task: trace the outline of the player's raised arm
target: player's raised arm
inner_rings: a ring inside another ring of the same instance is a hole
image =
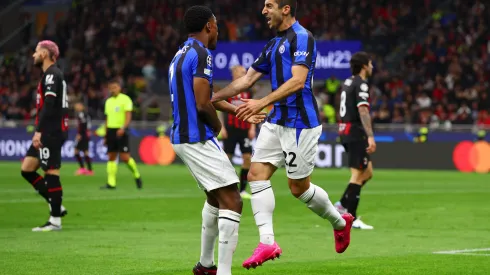
[[[59,109],[55,108],[58,95],[60,91],[58,91],[58,87],[57,83],[61,81],[56,75],[52,74],[48,74],[44,76],[43,82],[45,94],[44,104],[40,112],[39,118],[39,122],[36,129],[36,132],[42,133],[43,129],[45,129],[47,124],[53,123],[50,118],[55,115],[55,112]]]
[[[248,71],[246,75],[234,81],[227,86],[223,89],[214,94],[212,100],[214,102],[220,101],[234,96],[238,94],[242,91],[248,89],[254,85],[263,75],[263,73],[255,70],[252,66]]]
[[[245,76],[238,78],[223,89],[214,94],[212,100],[214,102],[227,99],[234,96],[239,94],[243,90],[249,89],[265,74],[269,74],[271,66],[270,61],[270,48],[274,45],[274,40],[271,40],[264,48],[259,56],[248,70]]]

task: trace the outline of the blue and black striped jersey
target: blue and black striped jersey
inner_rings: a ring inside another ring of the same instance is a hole
[[[279,102],[276,102],[267,120],[268,122],[279,125],[292,128],[313,128],[321,124],[318,110],[318,106],[312,91],[314,73],[316,58],[316,42],[312,34],[297,22],[288,29],[279,33],[276,37],[270,40],[252,66],[257,71],[266,74],[270,74],[272,89],[273,92],[292,77],[292,67],[296,65],[302,65],[308,68],[309,72],[303,89],[298,91]]]
[[[189,39],[180,46],[169,67],[169,85],[171,97],[173,118],[174,120],[171,133],[171,142],[174,144],[191,143],[195,143],[208,140],[215,137],[211,126],[206,124],[198,115],[193,85],[193,78],[198,77],[207,79],[212,90],[213,81],[212,62],[212,56],[209,50],[199,41],[190,37]]]

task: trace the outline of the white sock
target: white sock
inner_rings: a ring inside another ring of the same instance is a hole
[[[271,187],[270,181],[253,181],[248,183],[252,192],[251,200],[251,204],[255,221],[259,229],[260,238],[260,242],[264,244],[271,245],[274,243],[273,218],[273,214],[275,207],[275,199],[273,191]]]
[[[54,217],[52,215],[49,219],[49,222],[54,225],[61,226],[61,217]]]
[[[238,240],[239,223],[240,223],[241,214],[235,212],[230,210],[219,210],[219,218],[218,222],[219,232],[219,247],[218,264],[218,268],[217,275],[232,275],[231,271],[233,256],[237,246]]]
[[[219,209],[210,205],[206,201],[202,210],[202,222],[201,245],[201,250],[200,263],[205,267],[210,267],[214,265],[214,251],[216,239],[218,235],[218,221]]]
[[[306,204],[308,208],[321,217],[328,220],[332,225],[336,229],[341,229],[345,227],[346,223],[339,213],[332,204],[326,191],[310,182],[310,188],[306,191],[298,198]]]

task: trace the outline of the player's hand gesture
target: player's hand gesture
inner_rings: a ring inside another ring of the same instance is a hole
[[[262,112],[262,113],[257,114],[253,115],[247,119],[245,121],[252,124],[258,124],[264,121],[267,115],[267,114]],[[253,135],[255,139],[255,130],[253,130]],[[248,132],[249,136],[251,136],[251,131]]]
[[[80,141],[81,140],[81,136],[82,135],[78,134],[76,136],[76,141]]]
[[[34,148],[38,149],[42,147],[41,140],[41,133],[39,132],[35,132],[35,133],[32,139],[32,144],[34,147]]]
[[[371,154],[375,152],[376,150],[376,144],[374,138],[375,137],[368,137],[368,145],[367,150],[366,148],[367,153]]]
[[[262,101],[261,100],[249,99],[240,99],[245,103],[237,107],[237,111],[236,117],[247,122],[254,123],[249,121],[250,118],[262,111],[265,107]]]

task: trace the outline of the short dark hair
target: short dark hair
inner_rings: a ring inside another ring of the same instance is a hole
[[[118,78],[113,78],[109,80],[108,83],[109,84],[116,84],[120,85],[120,82]]]
[[[190,7],[185,13],[184,16],[184,22],[186,30],[190,33],[196,33],[201,32],[209,20],[211,18],[214,16],[210,8],[203,6],[196,6],[198,5]]]
[[[369,65],[369,63],[371,59],[367,52],[357,52],[351,57],[350,64],[351,71],[353,75],[357,75],[362,71],[363,67]]]
[[[289,5],[290,7],[290,14],[293,18],[294,17],[296,16],[297,6],[297,1],[295,0],[276,0],[279,6],[279,8],[283,8],[284,6]]]

